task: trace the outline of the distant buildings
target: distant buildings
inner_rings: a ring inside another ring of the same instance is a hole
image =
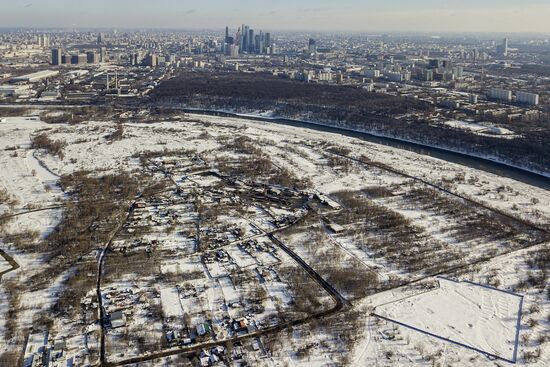
[[[98,53],[94,52],[87,52],[87,63],[92,64],[96,64],[100,62],[100,56]]]
[[[516,94],[516,102],[533,106],[535,106],[539,104],[539,95],[537,94],[519,91]]]
[[[86,54],[79,54],[77,55],[72,55],[71,58],[71,64],[74,65],[81,65],[86,64],[88,59]]]
[[[508,38],[504,38],[501,44],[497,46],[497,55],[501,57],[507,57],[508,55]]]
[[[68,55],[62,54],[62,50],[59,48],[53,48],[51,51],[51,65],[56,66],[70,64],[75,65],[92,64],[96,64],[106,59],[106,53],[105,48],[101,48],[99,53],[92,51],[88,51],[87,53],[83,53],[74,55]]]
[[[243,24],[238,30],[235,37],[230,36],[229,27],[226,26],[225,33],[224,48],[225,54],[229,56],[241,53],[262,54],[271,54],[274,50],[274,46],[272,42],[271,34],[268,32],[264,33],[261,31],[257,34],[248,26]]]
[[[492,88],[489,91],[488,96],[491,100],[492,99],[508,102],[512,102],[512,91],[498,88]]]
[[[0,97],[15,96],[17,96],[28,93],[30,89],[30,85],[0,85]]]
[[[39,47],[45,48],[49,48],[50,46],[50,37],[51,36],[42,34],[38,36],[38,43]]]
[[[226,55],[230,57],[234,58],[238,57],[239,53],[239,46],[234,44],[229,44],[227,48],[226,49]]]
[[[140,52],[136,52],[129,55],[129,64],[132,66],[137,66],[141,64],[143,60],[143,57],[141,53]]]
[[[412,75],[408,72],[385,72],[384,75],[389,81],[395,82],[399,82],[410,81]]]
[[[333,76],[331,72],[329,71],[320,71],[318,77],[319,81],[322,81],[329,82],[333,80]]]
[[[149,54],[145,57],[144,61],[144,65],[146,66],[155,67],[158,65],[158,56],[155,54]]]
[[[317,52],[317,41],[315,39],[311,38],[310,37],[308,44],[308,52],[311,54],[313,54]]]
[[[55,66],[57,66],[61,64],[62,60],[62,52],[60,48],[54,48],[53,50],[52,48],[51,64]]]
[[[423,81],[433,81],[434,79],[434,74],[433,70],[429,69],[424,69],[426,70],[422,70],[420,78]]]
[[[363,70],[363,76],[367,77],[368,78],[379,78],[380,76],[380,72],[379,70],[365,69],[367,70]]]
[[[32,83],[36,82],[52,77],[59,75],[59,71],[53,70],[43,70],[45,71],[41,71],[34,73],[21,76],[12,78],[11,81],[16,83],[17,82],[23,82]]]
[[[103,62],[107,62],[107,56],[106,47],[101,47],[100,50],[100,62],[105,63]]]
[[[537,106],[539,103],[539,95],[534,93],[530,93],[521,91],[516,91],[516,99],[515,101],[519,104],[523,104],[533,106]],[[508,102],[512,102],[513,98],[513,93],[511,90],[507,90],[498,88],[489,89],[488,98],[501,101]]]

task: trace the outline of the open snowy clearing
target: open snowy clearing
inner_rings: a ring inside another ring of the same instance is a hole
[[[0,124],[0,173],[0,189],[6,189],[17,202],[16,206],[20,208],[29,206],[36,207],[45,206],[57,202],[62,194],[57,184],[58,177],[47,169],[37,157],[35,150],[30,149],[31,135],[42,129],[49,129],[50,126],[42,122],[28,119],[23,117],[8,118]]]
[[[488,353],[510,361],[515,360],[515,345],[518,334],[518,316],[520,312],[523,297],[506,292],[466,282],[457,282],[443,278],[438,278],[440,287],[434,290],[376,307],[375,314],[426,333]]]
[[[178,317],[183,315],[183,310],[182,310],[177,289],[171,288],[161,288],[160,293],[163,312],[166,317]]]

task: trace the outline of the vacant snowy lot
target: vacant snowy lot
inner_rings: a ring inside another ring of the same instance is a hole
[[[514,347],[516,342],[518,317],[523,297],[465,282],[457,282],[439,277],[440,287],[434,290],[384,305],[376,307],[374,312],[378,315],[417,329],[421,332],[425,332],[509,360],[514,360]]]

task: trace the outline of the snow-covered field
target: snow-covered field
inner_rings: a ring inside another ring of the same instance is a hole
[[[438,278],[440,286],[434,290],[376,307],[374,311],[376,314],[433,335],[453,341],[511,361],[515,359],[514,350],[516,339],[518,318],[522,301],[520,296],[470,283],[460,282],[442,278]]]
[[[176,317],[183,316],[183,311],[180,303],[177,289],[171,288],[161,288],[160,292],[161,302],[163,312],[166,317]]]
[[[42,165],[35,150],[30,149],[31,135],[36,134],[39,130],[52,128],[43,122],[17,117],[19,118],[8,118],[0,124],[0,166],[0,189],[5,188],[17,202],[17,207],[40,207],[56,203],[62,194],[56,183],[59,178]]]

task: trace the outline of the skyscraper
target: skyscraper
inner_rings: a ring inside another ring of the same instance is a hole
[[[261,34],[259,34],[255,36],[254,43],[254,52],[259,53],[261,53]]]
[[[92,64],[100,63],[99,62],[99,54],[95,53],[97,52],[89,51],[91,52],[87,52],[87,63]]]
[[[245,26],[246,25],[242,24],[238,31],[238,44],[240,47],[240,49],[242,49],[244,45],[245,33]]]
[[[502,42],[502,44],[497,46],[497,52],[498,56],[504,57],[508,56],[508,39],[506,38],[504,38]]]
[[[97,44],[100,45],[102,44],[102,33],[98,33],[97,40]]]
[[[38,43],[39,47],[47,48],[50,47],[50,39],[49,35],[42,34],[38,36]]]
[[[244,26],[243,37],[243,45],[241,45],[241,50],[243,51],[247,51],[249,50],[250,36],[250,31],[249,26]]]
[[[62,60],[62,54],[61,49],[57,48],[53,48],[55,49],[52,49],[52,57],[51,64],[57,66],[61,64]]]
[[[258,54],[262,54],[264,53],[265,45],[265,36],[261,30],[259,34],[259,35],[256,36],[257,40],[256,41],[256,51]]]
[[[254,52],[254,48],[255,44],[254,45],[255,40],[254,35],[254,31],[253,29],[249,29],[248,40],[248,51],[250,52]]]
[[[235,38],[228,36],[229,32],[228,26],[226,29],[225,47],[223,50],[225,54],[229,55],[230,51],[229,45],[233,45],[238,46],[239,53],[251,53],[264,54],[267,52],[272,53],[272,41],[270,33],[263,33],[263,31],[259,31],[256,35],[254,29],[251,29],[248,25],[242,24],[236,33]]]
[[[315,39],[311,38],[310,37],[308,44],[308,50],[310,54],[316,53],[317,51],[317,43]]]
[[[144,62],[145,66],[156,67],[158,64],[158,56],[154,54],[148,54],[145,58]]]
[[[107,61],[106,48],[107,47],[101,47],[100,50],[100,62],[105,62]]]

